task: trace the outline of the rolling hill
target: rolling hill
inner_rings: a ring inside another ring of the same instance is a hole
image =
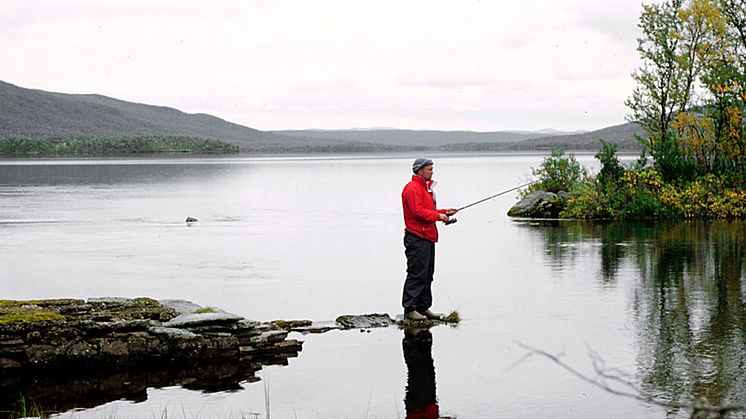
[[[637,124],[625,124],[591,132],[556,135],[556,131],[509,131],[487,132],[382,129],[262,131],[226,121],[208,114],[189,114],[173,108],[130,102],[95,94],[65,94],[24,88],[0,80],[0,139],[32,139],[39,140],[88,137],[111,138],[168,137],[215,139],[237,145],[242,153],[311,153],[360,152],[450,151],[467,152],[490,151],[518,151],[541,150],[560,147],[570,150],[597,150],[599,137],[616,144],[620,150],[636,150],[638,146],[633,135],[643,132]]]

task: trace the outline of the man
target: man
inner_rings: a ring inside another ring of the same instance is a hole
[[[402,192],[402,201],[405,226],[404,244],[407,261],[407,276],[404,284],[402,301],[405,317],[413,320],[436,319],[442,319],[444,315],[430,311],[432,301],[431,284],[433,280],[435,257],[435,244],[438,240],[437,221],[447,222],[450,216],[456,213],[456,209],[437,209],[432,190],[433,160],[418,157],[411,166],[414,173],[411,180],[404,188]]]

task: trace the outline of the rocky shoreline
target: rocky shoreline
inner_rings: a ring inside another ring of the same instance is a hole
[[[400,323],[386,314],[344,315],[327,322],[313,322],[309,320],[279,320],[268,322],[255,321],[212,307],[203,307],[184,300],[156,300],[144,298],[122,298],[63,299],[26,301],[0,300],[0,419],[7,412],[18,412],[19,394],[26,400],[43,405],[46,411],[58,412],[76,408],[93,407],[106,402],[123,398],[137,401],[147,399],[147,388],[180,385],[186,388],[210,392],[238,389],[242,382],[258,381],[256,374],[266,365],[285,365],[302,350],[303,341],[288,338],[289,332],[321,333],[333,330],[366,329],[391,326]],[[445,322],[431,322],[423,327]]]
[[[33,301],[0,301],[0,372],[16,370],[61,370],[73,368],[122,368],[144,363],[161,362],[175,363],[202,360],[228,360],[257,355],[280,354],[295,355],[302,349],[302,342],[286,339],[288,331],[275,329],[271,324],[254,321],[213,308],[203,308],[187,301],[174,300],[158,301],[147,298],[101,298],[85,300],[68,299]]]

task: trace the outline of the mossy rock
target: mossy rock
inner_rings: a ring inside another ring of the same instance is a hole
[[[213,313],[218,312],[218,309],[217,309],[213,307],[203,307],[205,308],[200,308],[196,310],[194,310],[194,313],[198,314],[203,313]]]
[[[81,320],[106,321],[151,320],[167,321],[179,315],[176,311],[162,305],[152,298],[142,297],[133,299],[116,298],[106,299],[93,299],[88,302],[76,299],[20,300],[0,300],[0,324],[23,323],[30,323],[46,321]]]
[[[80,300],[0,300],[0,324],[23,323],[58,321],[64,320],[66,318],[55,309],[56,305],[61,304],[66,305]]]
[[[401,316],[397,316],[397,323],[400,327],[409,328],[427,328],[441,324],[447,324],[454,326],[461,322],[460,314],[455,310],[453,310],[441,320],[433,319],[414,320]]]

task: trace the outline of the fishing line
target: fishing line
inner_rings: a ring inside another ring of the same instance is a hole
[[[465,209],[476,205],[495,198],[499,196],[503,195],[507,193],[530,185],[535,183],[540,180],[535,180],[530,182],[502,191],[498,193],[482,199],[456,209],[456,213],[457,213]],[[448,225],[457,222],[457,218],[449,218],[449,220],[443,224]]]

